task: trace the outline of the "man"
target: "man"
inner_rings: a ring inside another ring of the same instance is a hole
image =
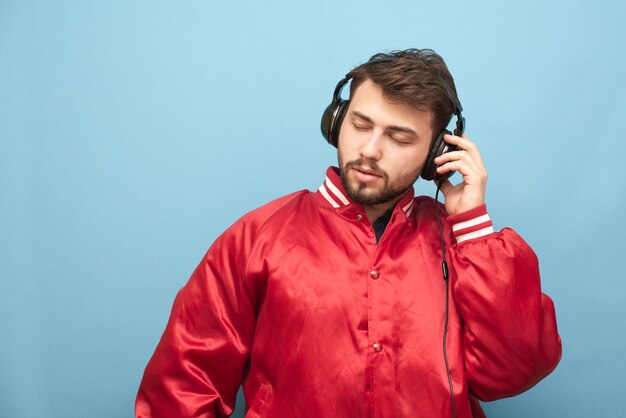
[[[494,233],[484,202],[487,174],[477,146],[462,134],[463,121],[454,83],[441,57],[430,50],[408,50],[378,55],[355,69],[338,84],[333,101],[323,118],[322,129],[329,142],[338,146],[339,168],[329,168],[321,187],[316,192],[300,191],[276,200],[244,216],[217,239],[175,301],[167,328],[144,374],[136,404],[136,417],[222,417],[232,413],[238,388],[242,383],[247,405],[246,417],[484,417],[478,401],[512,396],[530,388],[557,366],[561,351],[552,301],[541,293],[536,255],[510,228]],[[445,209],[429,197],[413,197],[413,185],[420,173],[427,178],[434,177],[445,197]],[[457,119],[457,136],[443,132],[454,113]],[[444,177],[458,170],[464,179],[454,186]],[[339,99],[341,89],[351,80],[350,101]]]

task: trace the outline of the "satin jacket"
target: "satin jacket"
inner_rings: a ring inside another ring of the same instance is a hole
[[[323,185],[315,192],[302,191],[280,198],[242,217],[216,240],[189,280],[176,297],[166,329],[145,371],[136,402],[137,418],[220,417],[231,415],[240,383],[246,400],[246,417],[347,417],[452,417],[452,401],[443,352],[446,285],[450,286],[447,350],[457,418],[484,417],[477,399],[488,401],[511,396],[529,389],[556,367],[562,351],[552,301],[541,292],[537,258],[529,246],[511,228],[495,233],[484,206],[442,219],[450,276],[447,285],[441,273],[442,256],[433,198],[414,197],[411,189],[398,203],[378,244],[363,207],[350,199],[343,190],[336,168],[330,167]]]

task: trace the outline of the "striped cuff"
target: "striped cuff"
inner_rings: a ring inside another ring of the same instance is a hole
[[[458,243],[468,240],[488,235],[494,233],[493,226],[488,214],[487,213],[486,204],[482,205],[461,213],[454,215],[448,217],[448,221],[452,226],[453,233]]]

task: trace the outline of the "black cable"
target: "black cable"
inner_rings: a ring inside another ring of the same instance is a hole
[[[435,209],[440,239],[442,258],[442,272],[446,287],[445,308],[444,322],[443,339],[443,353],[446,370],[449,386],[452,411],[452,417],[456,418],[456,410],[453,385],[447,354],[447,336],[449,317],[449,292],[448,269],[445,254],[445,246],[441,222],[438,209],[439,204],[438,197],[441,185],[441,182],[437,182],[437,188],[435,196]]]

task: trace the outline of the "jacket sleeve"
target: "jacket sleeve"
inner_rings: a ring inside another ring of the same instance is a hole
[[[290,201],[309,192],[303,190],[277,199],[245,215],[218,238],[211,247],[185,286],[181,289],[176,297],[168,323],[161,339],[145,370],[136,399],[135,412],[137,418],[207,418],[228,416],[233,412],[237,393],[248,363],[256,324],[256,316],[263,297],[263,270],[258,281],[251,280],[247,272],[251,250],[264,223]]]
[[[456,307],[463,320],[463,352],[467,379],[472,394],[485,402],[518,394],[530,388],[551,372],[559,362],[561,354],[561,343],[557,329],[554,307],[550,298],[541,292],[538,260],[532,249],[510,228],[494,233],[485,205],[448,218],[457,242],[449,251],[451,266],[453,272],[451,286]]]
[[[136,399],[135,412],[138,418],[219,417],[230,415],[234,408],[237,393],[248,357],[255,326],[255,313],[251,299],[242,276],[250,243],[249,235],[239,221],[216,240],[192,275],[188,282],[177,294],[167,326],[157,347],[145,370]]]

